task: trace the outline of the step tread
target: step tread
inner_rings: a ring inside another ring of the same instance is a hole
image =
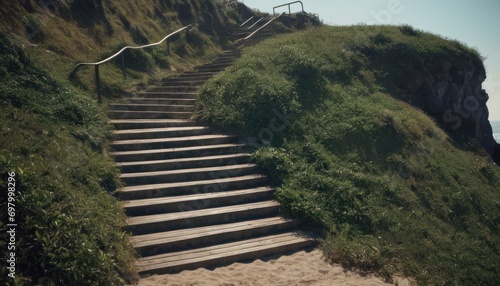
[[[109,112],[114,113],[125,113],[144,114],[191,114],[189,115],[193,114],[193,112],[189,112],[163,111],[145,111],[127,110],[112,110]]]
[[[149,107],[193,107],[193,105],[181,105],[163,104],[154,104],[148,103],[150,104],[144,103],[146,104],[140,103],[112,103],[114,104],[109,104],[110,107],[115,107],[130,106]]]
[[[162,132],[166,132],[185,131],[189,131],[194,130],[192,131],[203,130],[207,130],[211,129],[210,127],[206,126],[189,126],[187,127],[172,127],[156,128],[152,128],[130,129],[125,129],[115,130],[114,129],[113,134],[134,134],[145,133]]]
[[[231,170],[249,168],[256,168],[258,165],[249,163],[247,164],[242,164],[223,166],[212,167],[200,168],[194,168],[186,169],[172,170],[160,171],[148,172],[126,173],[122,173],[119,177],[123,179],[128,178],[135,178],[140,177],[138,178],[157,176],[163,176],[181,174],[186,174],[200,172],[214,172]]]
[[[110,152],[110,154],[114,156],[127,155],[141,155],[148,154],[163,153],[181,151],[192,151],[207,150],[219,148],[243,147],[246,145],[244,144],[218,144],[216,145],[194,146],[190,147],[172,148],[157,149],[143,150],[122,151]]]
[[[174,142],[191,141],[195,141],[207,139],[211,139],[232,138],[236,138],[239,136],[235,135],[229,135],[218,134],[214,135],[208,135],[190,136],[186,136],[170,138],[169,137],[165,138],[142,139],[122,140],[112,141],[111,145],[134,144],[156,143],[165,142]]]
[[[123,162],[117,162],[115,165],[120,167],[142,165],[150,165],[168,163],[175,163],[192,162],[208,160],[230,159],[233,158],[250,157],[252,154],[244,153],[236,153],[238,154],[218,155],[214,156],[194,157],[174,159],[158,160],[145,161]]]
[[[164,81],[176,79],[185,79],[200,78],[204,80],[211,77],[217,73],[205,72],[196,72],[192,71],[194,72],[188,72],[180,75],[175,78],[167,78],[163,79]]]
[[[169,85],[171,86],[165,85],[150,85],[146,88],[153,89],[197,89],[198,87],[198,86],[180,85]],[[182,93],[181,91],[180,93]]]
[[[202,185],[223,184],[230,182],[243,181],[247,180],[263,178],[267,178],[267,176],[260,174],[255,174],[253,175],[248,175],[236,177],[217,179],[205,180],[184,182],[166,183],[145,185],[131,186],[124,187],[117,193],[122,193],[142,191],[153,190],[161,188],[166,188],[189,187]]]
[[[136,97],[127,98],[127,100],[140,101],[140,100],[149,101],[161,100],[162,101],[178,101],[195,102],[196,100],[197,99],[187,98],[180,98],[168,97],[170,98],[160,97],[155,98],[153,97],[138,97],[140,96]]]
[[[196,200],[205,200],[215,198],[232,197],[242,195],[258,193],[265,192],[272,192],[274,189],[270,187],[261,187],[257,188],[241,190],[229,191],[210,193],[204,193],[187,195],[177,196],[171,196],[167,197],[146,199],[142,199],[123,201],[124,208],[135,208],[144,206],[144,207],[163,204],[168,203],[177,203]]]
[[[229,67],[211,67],[207,68],[205,67],[201,67],[197,69],[200,70],[211,70],[211,71],[219,73],[223,71]]]
[[[204,68],[217,67],[222,66],[227,67],[231,65],[233,63],[231,62],[213,62],[211,63],[197,67],[200,68]]]
[[[192,120],[174,119],[112,119],[108,121],[111,124],[119,124],[138,123],[189,123],[193,122]]]
[[[288,232],[282,234],[272,235],[230,243],[221,244],[214,246],[183,251],[163,254],[140,258],[138,261],[139,272],[153,271],[159,269],[205,262],[251,253],[257,253],[263,250],[276,248],[281,246],[294,245],[303,242],[309,242],[313,243],[313,239],[304,236],[297,232]]]
[[[140,91],[142,92],[138,92],[137,95],[145,94],[166,95],[198,95],[198,92],[176,91],[178,92],[159,91]]]
[[[268,218],[251,220],[233,223],[229,223],[220,225],[208,226],[185,229],[149,234],[132,236],[131,241],[135,247],[145,247],[160,244],[164,244],[176,241],[180,241],[199,237],[241,231],[266,226],[276,225],[286,223],[295,222],[293,220],[277,216]]]
[[[183,220],[187,220],[198,217],[204,217],[229,213],[245,212],[250,210],[254,210],[272,207],[278,207],[279,203],[272,201],[265,201],[261,202],[251,203],[245,204],[213,208],[172,213],[138,216],[130,217],[126,219],[128,226],[134,226],[155,223],[159,223],[171,221]]]
[[[171,79],[166,79],[166,82],[170,82],[183,83],[202,83],[206,81],[201,80],[186,80],[182,78],[169,78]]]

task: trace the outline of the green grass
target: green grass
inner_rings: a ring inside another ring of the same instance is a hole
[[[168,34],[188,24],[195,24],[198,28],[187,33],[183,32],[177,37],[172,38],[169,53],[165,44],[145,49],[139,52],[129,50],[125,52],[128,77],[124,79],[121,67],[121,58],[110,63],[103,64],[100,69],[103,94],[109,98],[121,97],[129,91],[139,85],[143,86],[169,76],[176,75],[193,67],[213,60],[219,52],[229,44],[225,36],[230,29],[243,21],[240,15],[234,11],[227,11],[222,8],[223,4],[218,1],[149,1],[105,1],[97,3],[92,7],[82,2],[64,2],[50,3],[58,8],[50,12],[36,1],[30,0],[24,2],[14,3],[4,10],[0,19],[0,32],[12,35],[16,40],[40,66],[58,80],[69,83],[89,91],[96,92],[96,88],[93,68],[82,68],[78,73],[76,79],[68,82],[68,76],[73,67],[79,62],[98,62],[115,53],[126,45],[135,46],[158,42]],[[72,14],[72,10],[80,12]]]
[[[7,172],[16,172],[16,217],[18,226],[16,236],[17,279],[11,285],[119,285],[134,276],[132,267],[133,253],[126,236],[121,229],[125,222],[125,216],[120,205],[111,195],[119,185],[117,170],[112,159],[104,156],[110,134],[105,112],[89,94],[59,82],[45,72],[36,67],[24,51],[10,43],[3,34],[0,38],[0,75],[0,171],[3,189],[7,180]],[[1,213],[0,229],[6,229],[7,211]],[[4,230],[1,235],[0,248],[6,249],[7,236]],[[7,268],[2,266],[0,273],[1,277],[7,277]],[[6,191],[0,204],[6,210]],[[1,264],[6,265],[6,256],[1,256]]]
[[[221,1],[98,1],[89,6],[82,1],[29,1],[13,2],[0,12],[0,146],[0,171],[3,191],[8,172],[16,172],[17,188],[16,206],[18,223],[17,238],[17,279],[9,282],[13,285],[121,285],[127,280],[134,280],[136,275],[133,266],[134,252],[122,227],[126,221],[121,206],[112,195],[120,185],[118,178],[119,172],[107,150],[111,131],[107,122],[106,105],[97,105],[94,72],[92,68],[82,68],[75,79],[68,79],[70,71],[78,62],[97,62],[115,53],[125,45],[135,46],[158,41],[168,34],[188,24],[199,24],[197,29],[175,37],[168,52],[166,44],[138,51],[126,51],[127,78],[123,78],[120,59],[100,66],[101,83],[106,103],[163,78],[175,75],[212,60],[229,44],[225,36],[230,29],[242,21],[241,15],[233,11],[224,11]],[[7,233],[3,230],[0,235],[0,248],[6,249]],[[7,211],[1,212],[0,229],[6,230]],[[6,196],[1,196],[0,206],[7,210]],[[1,267],[0,276],[7,277],[7,268]],[[6,266],[6,256],[1,256],[0,262]]]
[[[210,81],[203,87],[198,104],[198,115],[201,120],[223,128],[233,129],[255,138],[255,159],[271,177],[277,187],[276,198],[281,202],[283,214],[304,219],[322,238],[321,246],[328,258],[345,266],[379,273],[385,276],[400,274],[415,278],[420,285],[494,285],[500,278],[499,228],[500,212],[500,169],[482,154],[462,149],[430,118],[421,111],[392,97],[398,74],[415,61],[432,62],[441,59],[467,61],[482,66],[482,58],[476,51],[459,43],[404,26],[353,26],[349,27],[325,27],[279,37],[247,50],[235,65]]]

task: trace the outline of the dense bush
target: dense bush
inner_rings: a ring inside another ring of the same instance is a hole
[[[326,27],[279,37],[246,51],[233,67],[211,80],[203,87],[198,105],[201,119],[221,127],[236,129],[256,138],[262,147],[254,154],[255,160],[270,176],[277,187],[276,198],[280,201],[283,213],[304,219],[322,235],[324,252],[333,261],[386,275],[399,273],[416,278],[420,285],[492,285],[500,280],[499,230],[500,170],[488,158],[456,147],[445,133],[426,114],[388,95],[402,65],[410,65],[412,59],[466,59],[480,63],[479,53],[456,42],[415,30],[411,27],[367,26]],[[279,128],[269,128],[276,117],[276,109],[282,114]],[[273,130],[272,135],[263,136],[263,130]]]

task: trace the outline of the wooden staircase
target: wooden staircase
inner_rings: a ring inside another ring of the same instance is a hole
[[[298,229],[300,222],[279,217],[279,204],[273,200],[273,189],[267,185],[268,179],[252,161],[238,135],[217,133],[212,127],[199,125],[190,119],[193,113],[198,87],[209,78],[228,67],[238,55],[238,51],[225,51],[213,62],[176,78],[167,80],[157,86],[151,86],[145,91],[123,103],[110,104],[110,122],[115,127],[112,153],[122,173],[121,178],[126,185],[118,193],[119,199],[123,201],[124,209],[128,216],[126,230],[132,233],[132,243],[141,257],[137,262],[140,276],[151,273],[175,273],[183,270],[226,265],[234,262],[260,258],[264,256],[295,251],[312,246],[315,240]]]

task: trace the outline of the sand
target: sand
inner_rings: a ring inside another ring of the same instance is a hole
[[[330,286],[334,285],[349,286],[353,285],[368,286],[385,286],[392,285],[407,286],[412,285],[409,280],[401,278],[394,278],[392,283],[386,283],[381,278],[371,275],[367,275],[363,276],[353,272],[345,271],[340,265],[331,265],[324,261],[320,250],[313,250],[311,251],[303,251],[288,255],[272,257],[247,263],[235,263],[228,266],[216,268],[211,270],[204,269],[200,269],[189,271],[184,271],[178,274],[162,275],[155,275],[145,278],[140,279],[138,286],[155,286],[159,285],[182,286],[258,286],[262,285],[267,286],[273,285],[294,286]]]

